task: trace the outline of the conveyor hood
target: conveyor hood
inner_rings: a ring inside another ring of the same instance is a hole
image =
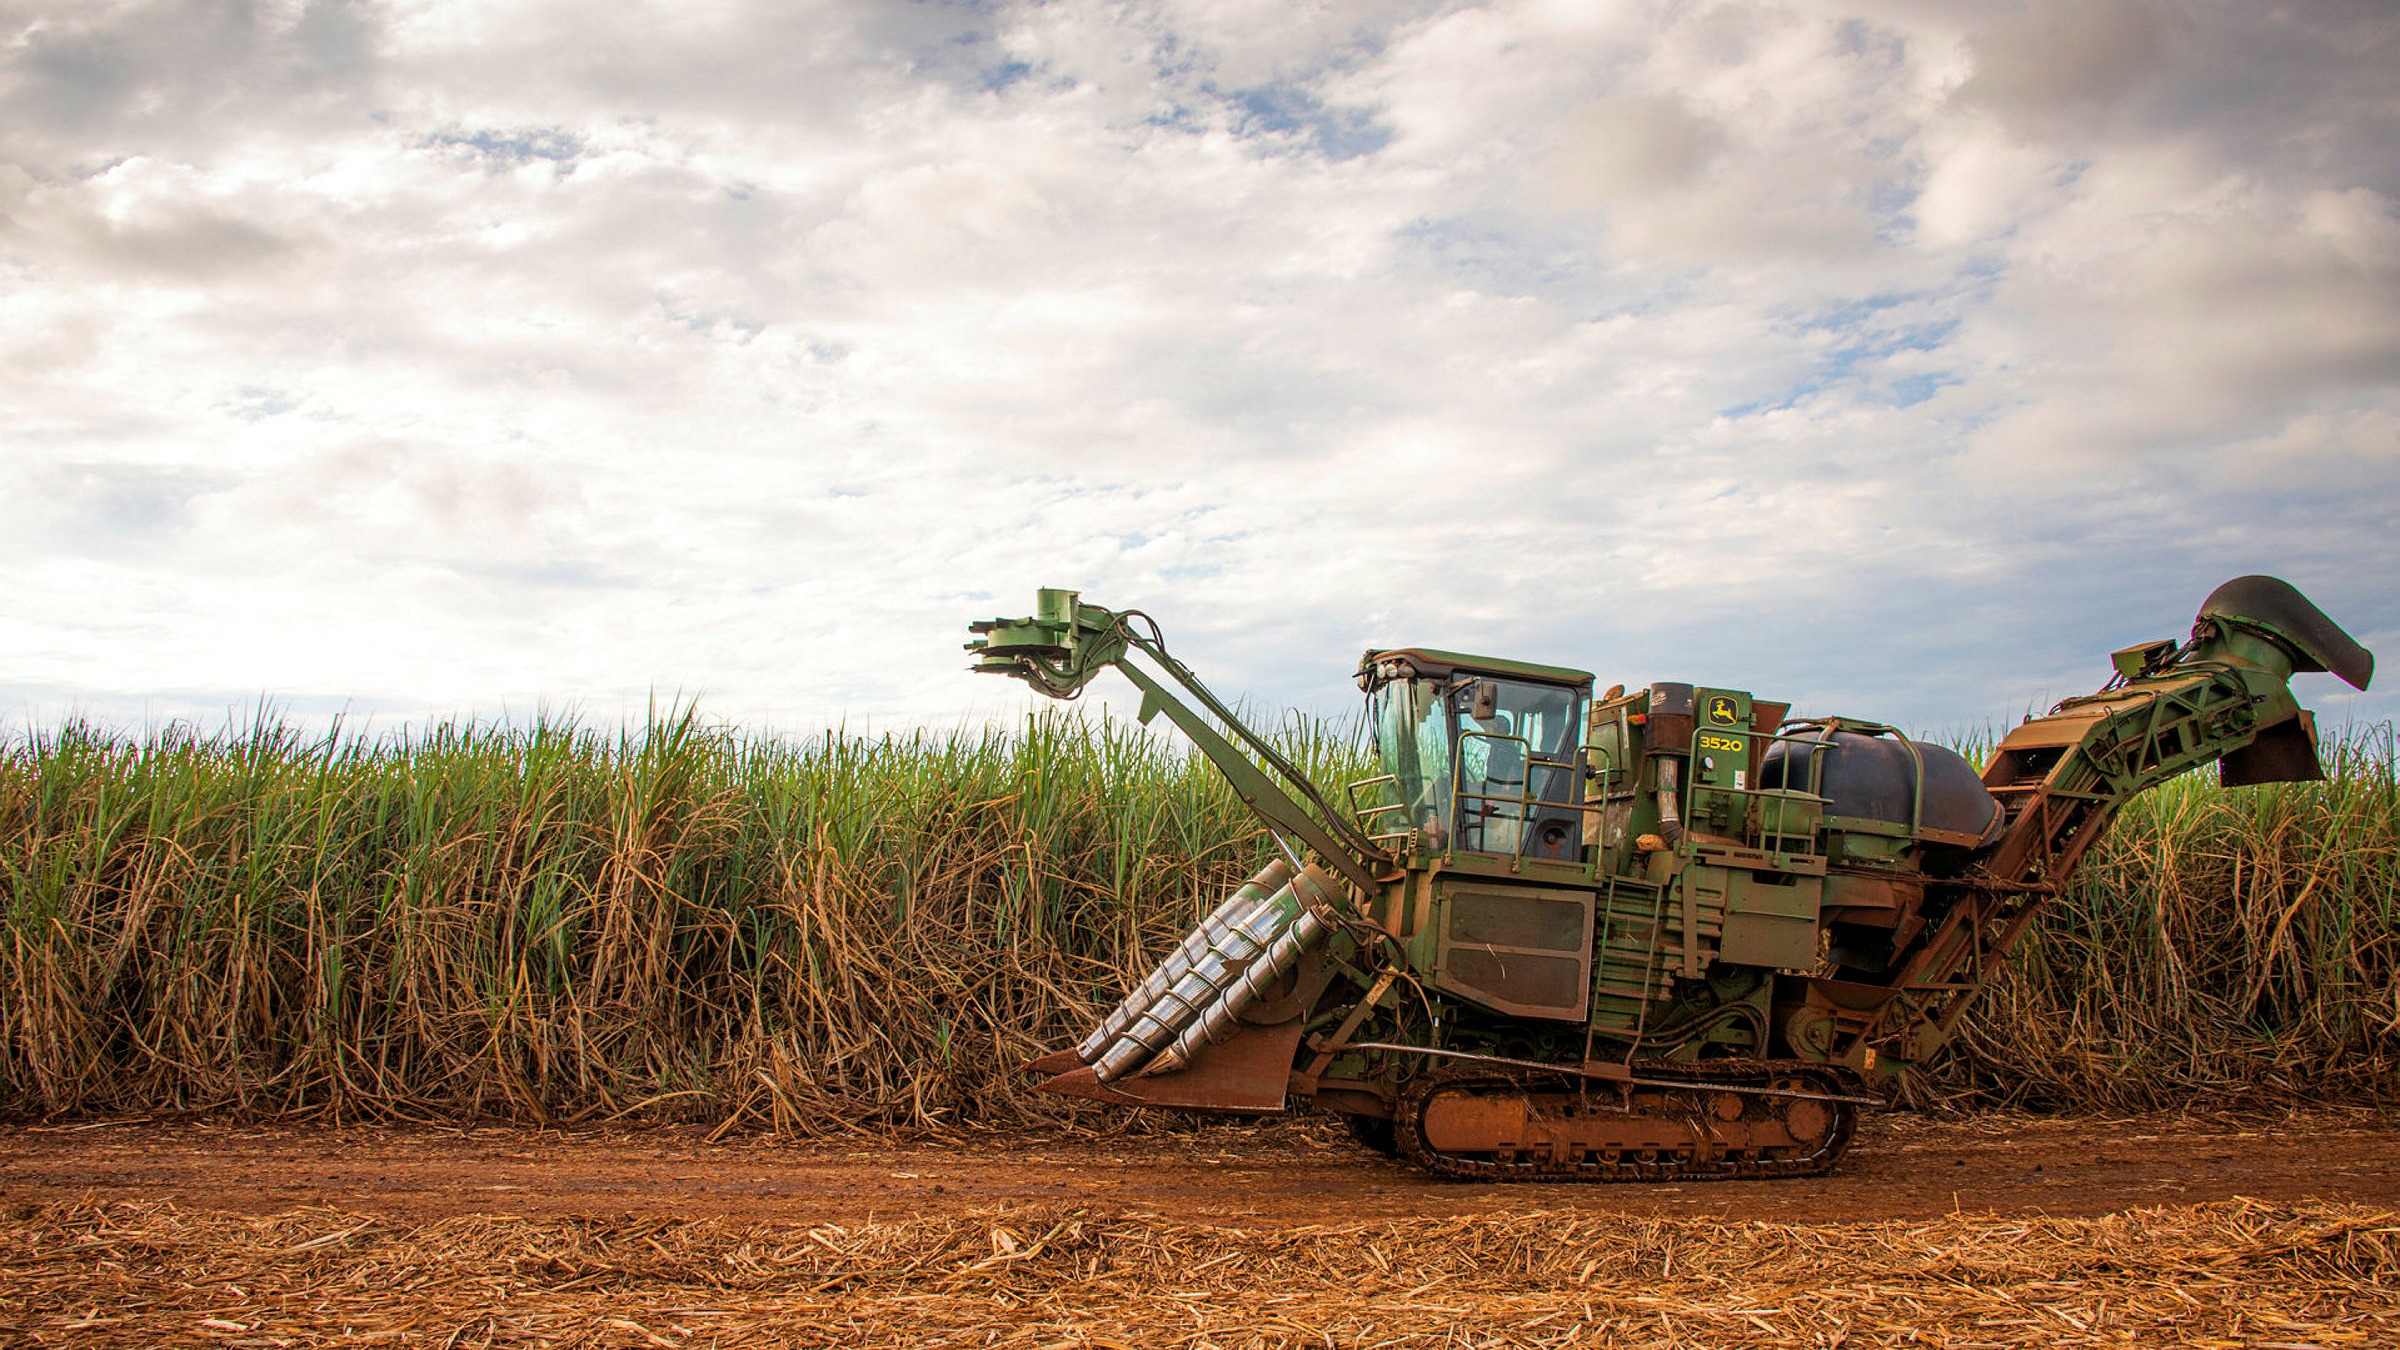
[[[2227,581],[2208,596],[2199,610],[2199,619],[2234,623],[2259,631],[2293,655],[2295,672],[2330,672],[2361,691],[2368,688],[2374,668],[2374,655],[2353,639],[2291,584],[2272,576],[2250,575]]]

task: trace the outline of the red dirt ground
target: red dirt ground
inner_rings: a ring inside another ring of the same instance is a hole
[[[1832,1176],[1807,1180],[1669,1185],[1478,1185],[1434,1180],[1360,1149],[1320,1120],[1093,1141],[1061,1134],[966,1135],[954,1140],[873,1145],[751,1137],[708,1143],[699,1131],[257,1127],[131,1121],[0,1128],[0,1207],[82,1199],[170,1201],[197,1208],[271,1215],[309,1204],[420,1221],[455,1214],[713,1216],[812,1223],[935,1215],[1008,1203],[1087,1204],[1200,1221],[1280,1225],[1393,1216],[1435,1217],[1527,1208],[1807,1222],[1926,1217],[1962,1209],[2007,1214],[2094,1215],[2137,1206],[2234,1198],[2331,1200],[2400,1207],[2400,1122],[2386,1115],[2314,1112],[2264,1118],[1869,1118],[1853,1151]]]

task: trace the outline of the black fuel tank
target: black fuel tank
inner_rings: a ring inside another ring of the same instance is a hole
[[[1811,790],[1810,758],[1818,764],[1813,790],[1828,799],[1825,814],[1906,825],[1910,822],[1920,756],[1923,767],[1923,805],[1917,821],[1921,838],[1973,848],[1997,840],[2002,830],[2002,806],[1984,787],[1975,768],[1959,754],[1941,746],[1837,730],[1824,741],[1777,741],[1768,749],[1761,764],[1760,786]]]

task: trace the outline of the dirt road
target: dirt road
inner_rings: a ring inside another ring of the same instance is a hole
[[[1360,1149],[1324,1122],[1217,1127],[1186,1133],[1098,1142],[1057,1135],[980,1135],[895,1146],[742,1137],[711,1144],[694,1131],[541,1132],[511,1129],[252,1127],[134,1122],[0,1128],[0,1205],[19,1207],[76,1199],[152,1201],[258,1216],[314,1204],[414,1221],[473,1214],[705,1217],[808,1223],[919,1219],[1007,1204],[1086,1205],[1204,1223],[1285,1224],[1533,1210],[1806,1222],[1925,1218],[1961,1210],[2064,1217],[2244,1197],[2275,1201],[2324,1200],[2400,1208],[2400,1121],[2357,1114],[2314,1113],[2266,1118],[2033,1119],[1984,1117],[1944,1122],[1897,1115],[1872,1118],[1835,1175],[1811,1180],[1654,1186],[1472,1185],[1432,1180]]]

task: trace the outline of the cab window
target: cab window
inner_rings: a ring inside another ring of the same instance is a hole
[[[1445,844],[1451,783],[1450,771],[1452,735],[1450,711],[1440,680],[1408,679],[1386,682],[1371,695],[1370,706],[1383,771],[1397,779],[1397,795],[1410,827],[1426,831],[1439,848]]]
[[[1579,693],[1556,686],[1478,676],[1456,683],[1449,698],[1458,724],[1458,846],[1477,852],[1519,853],[1532,802],[1572,802]]]

